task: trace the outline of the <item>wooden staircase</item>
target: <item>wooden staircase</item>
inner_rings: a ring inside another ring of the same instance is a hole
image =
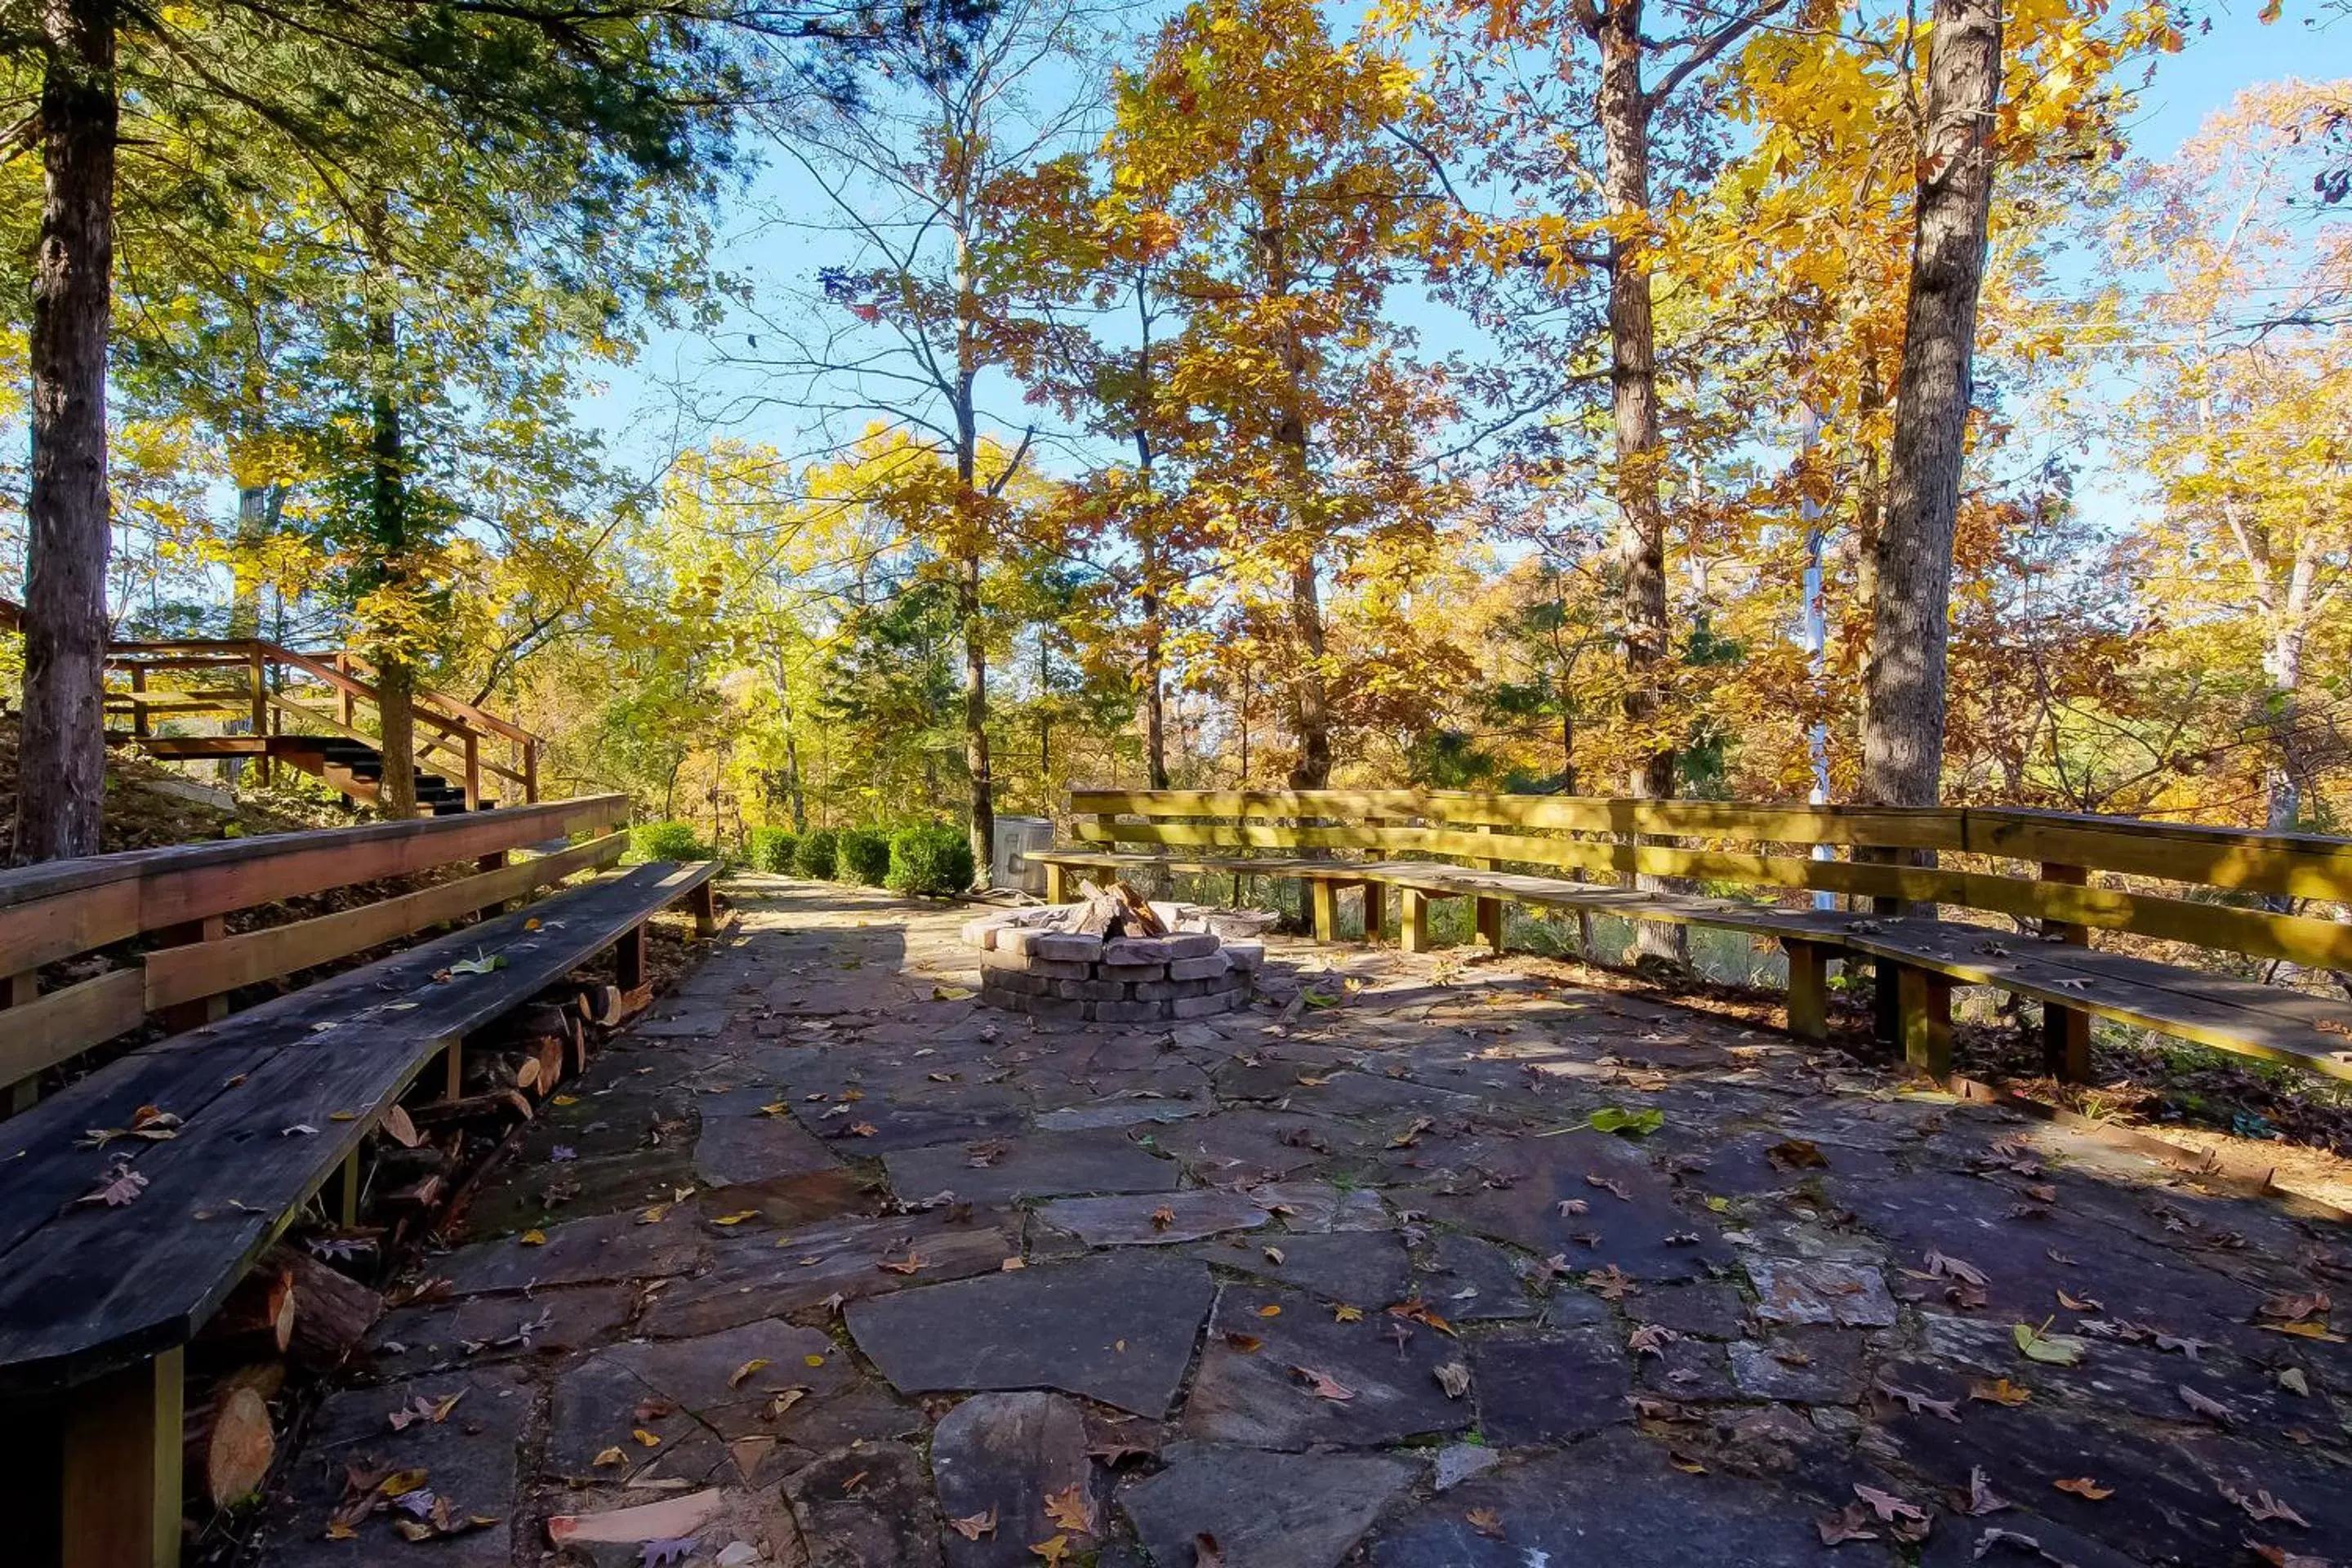
[[[317,777],[350,799],[373,804],[380,801],[383,764],[382,752],[366,742],[348,738],[280,734],[268,736],[266,755]],[[479,799],[469,805],[464,786],[420,768],[414,771],[415,798],[420,815],[444,816],[495,806],[496,800]],[[156,754],[168,755],[169,741],[149,741],[148,749]]]

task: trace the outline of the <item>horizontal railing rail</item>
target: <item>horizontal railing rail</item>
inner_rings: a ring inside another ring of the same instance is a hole
[[[131,1030],[157,1013],[173,1027],[191,1027],[225,1014],[229,991],[307,969],[520,897],[582,870],[614,864],[626,848],[627,796],[606,795],[485,812],[235,839],[57,861],[0,872],[0,1094],[20,1107],[37,1075]],[[225,927],[226,915],[333,889],[424,872],[469,860],[477,874],[351,909],[232,934]],[[144,935],[162,943],[128,964],[42,991],[39,972],[47,966]],[[542,846],[551,852],[508,865],[509,852]]]

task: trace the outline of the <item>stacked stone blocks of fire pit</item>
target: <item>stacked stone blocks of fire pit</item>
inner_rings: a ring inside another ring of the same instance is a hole
[[[976,921],[966,927],[966,940],[982,949],[981,997],[987,1004],[1040,1017],[1113,1023],[1139,1023],[1190,1019],[1232,1012],[1248,1004],[1252,977],[1264,961],[1262,942],[1222,940],[1212,931],[1181,931],[1160,937],[1101,938],[1027,925],[1017,917]]]

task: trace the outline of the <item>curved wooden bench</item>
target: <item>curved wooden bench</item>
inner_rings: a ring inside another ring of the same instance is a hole
[[[646,918],[687,900],[705,934],[715,928],[714,863],[651,864],[614,871],[228,1016],[210,1000],[257,977],[290,973],[510,899],[618,858],[625,834],[546,847],[536,858],[334,914],[145,954],[144,962],[51,994],[70,995],[93,984],[123,989],[129,1027],[151,995],[205,1005],[194,1026],[126,1053],[0,1125],[0,1413],[16,1444],[48,1449],[60,1481],[54,1527],[68,1566],[174,1563],[180,1546],[183,1351],[257,1258],[329,1184],[346,1224],[356,1218],[362,1147],[413,1084],[439,1060],[446,1094],[457,1093],[465,1039],[608,949],[625,989],[642,984]],[[593,802],[201,846],[0,872],[0,938],[19,956],[196,910],[236,908],[260,889],[330,887],[448,858],[503,853],[572,816],[589,833],[626,809],[617,796]],[[89,1016],[35,1005],[0,1014],[0,1039],[47,1060],[89,1043]],[[93,1130],[131,1128],[145,1106],[179,1118],[173,1137],[91,1143]],[[12,1024],[76,1025],[47,1041]],[[119,1205],[92,1198],[104,1185],[128,1180]]]
[[[2340,919],[2253,905],[2288,900],[2352,903],[2352,840],[2023,810],[1791,806],[1396,790],[1387,792],[1072,792],[1081,847],[1032,855],[1057,873],[1156,868],[1294,877],[1305,883],[1318,940],[1334,939],[1338,887],[1364,886],[1368,932],[1384,924],[1383,888],[1400,891],[1399,938],[1409,952],[1426,946],[1429,900],[1470,898],[1482,941],[1500,948],[1506,903],[1737,930],[1778,942],[1790,957],[1790,1027],[1801,1035],[1824,1032],[1827,963],[1841,955],[1879,963],[1895,978],[1885,1024],[1917,1066],[1948,1075],[1949,991],[1954,984],[1991,984],[2042,1004],[2048,1063],[2062,1077],[2088,1075],[2088,1018],[2096,1016],[2339,1078],[2352,1078],[2352,998],[2341,1000],[2091,947],[2099,930],[2330,971],[2352,970],[2352,925]],[[2014,934],[1979,924],[1877,912],[1924,904],[2010,916],[2032,928]],[[1702,879],[1759,889],[1756,899],[1714,898],[1627,885],[1636,878]],[[2178,884],[2176,890],[2093,884],[2099,873]],[[1825,894],[1854,902],[1845,912],[1791,902]],[[1544,874],[1559,868],[1602,882]]]

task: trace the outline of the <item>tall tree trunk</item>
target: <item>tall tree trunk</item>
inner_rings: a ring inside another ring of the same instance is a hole
[[[797,836],[807,831],[803,775],[793,725],[793,708],[791,690],[790,672],[782,650],[775,653],[780,709],[783,725],[788,796],[793,833]]]
[[[370,309],[368,328],[372,363],[371,519],[382,585],[395,596],[407,589],[410,568],[408,558],[406,464],[397,384],[398,334],[390,307],[375,306]],[[389,818],[408,818],[416,816],[414,702],[415,675],[404,626],[379,640],[370,653],[375,668],[383,771],[379,785],[378,808]]]
[[[1619,512],[1618,563],[1628,675],[1621,712],[1643,748],[1628,779],[1629,793],[1640,798],[1671,799],[1675,786],[1675,748],[1658,727],[1664,721],[1664,689],[1672,651],[1667,615],[1652,281],[1647,237],[1614,239],[1610,250],[1608,302],[1616,465],[1614,489]],[[1596,24],[1601,66],[1597,104],[1603,139],[1603,191],[1612,219],[1646,224],[1650,204],[1650,103],[1642,81],[1641,0],[1616,0]],[[1685,962],[1688,942],[1683,926],[1648,922],[1637,926],[1635,953]],[[1663,887],[1663,879],[1641,875],[1636,887]]]
[[[1300,668],[1292,682],[1295,726],[1299,744],[1298,757],[1288,776],[1291,789],[1321,789],[1328,784],[1333,760],[1328,687],[1321,668],[1328,647],[1315,561],[1311,557],[1293,570],[1290,602],[1293,628],[1302,651]]]
[[[1858,468],[1856,477],[1854,536],[1855,598],[1864,617],[1859,663],[1865,678],[1854,687],[1856,734],[1866,733],[1869,725],[1868,668],[1878,588],[1879,544],[1884,526],[1885,484],[1880,447],[1874,433],[1877,414],[1884,407],[1884,392],[1875,369],[1865,358],[1857,394]]]
[[[990,743],[987,730],[987,674],[981,594],[982,564],[976,554],[964,556],[959,563],[957,605],[963,633],[963,723],[969,782],[969,836],[976,866],[977,887],[988,887],[992,857],[994,818]]]
[[[1160,622],[1160,598],[1155,592],[1142,595],[1147,631],[1144,652],[1144,700],[1148,783],[1152,790],[1167,790],[1170,778],[1167,763],[1164,682],[1164,649]]]
[[[1889,461],[1888,507],[1877,550],[1878,577],[1868,670],[1862,795],[1871,805],[1933,805],[1938,801],[1947,710],[1947,656],[1952,554],[1972,379],[1973,336],[1985,260],[1994,163],[1992,138],[2000,84],[2001,26],[1999,0],[1936,0],[1929,47],[1926,141],[1920,160],[1912,273]]]
[[[2299,613],[2294,623],[2276,628],[2263,663],[2273,687],[2265,717],[2274,734],[2273,755],[2267,768],[2265,826],[2272,832],[2293,832],[2300,820],[2304,791],[2299,733],[2301,670],[2305,638]],[[2309,561],[2299,559],[2290,600],[2308,603]]]
[[[104,779],[103,670],[108,637],[106,573],[110,543],[106,390],[118,105],[115,73],[115,0],[43,0],[40,19],[47,54],[39,109],[44,160],[44,200],[34,263],[30,356],[32,395],[25,660],[14,855],[26,862],[97,853],[100,844]]]

